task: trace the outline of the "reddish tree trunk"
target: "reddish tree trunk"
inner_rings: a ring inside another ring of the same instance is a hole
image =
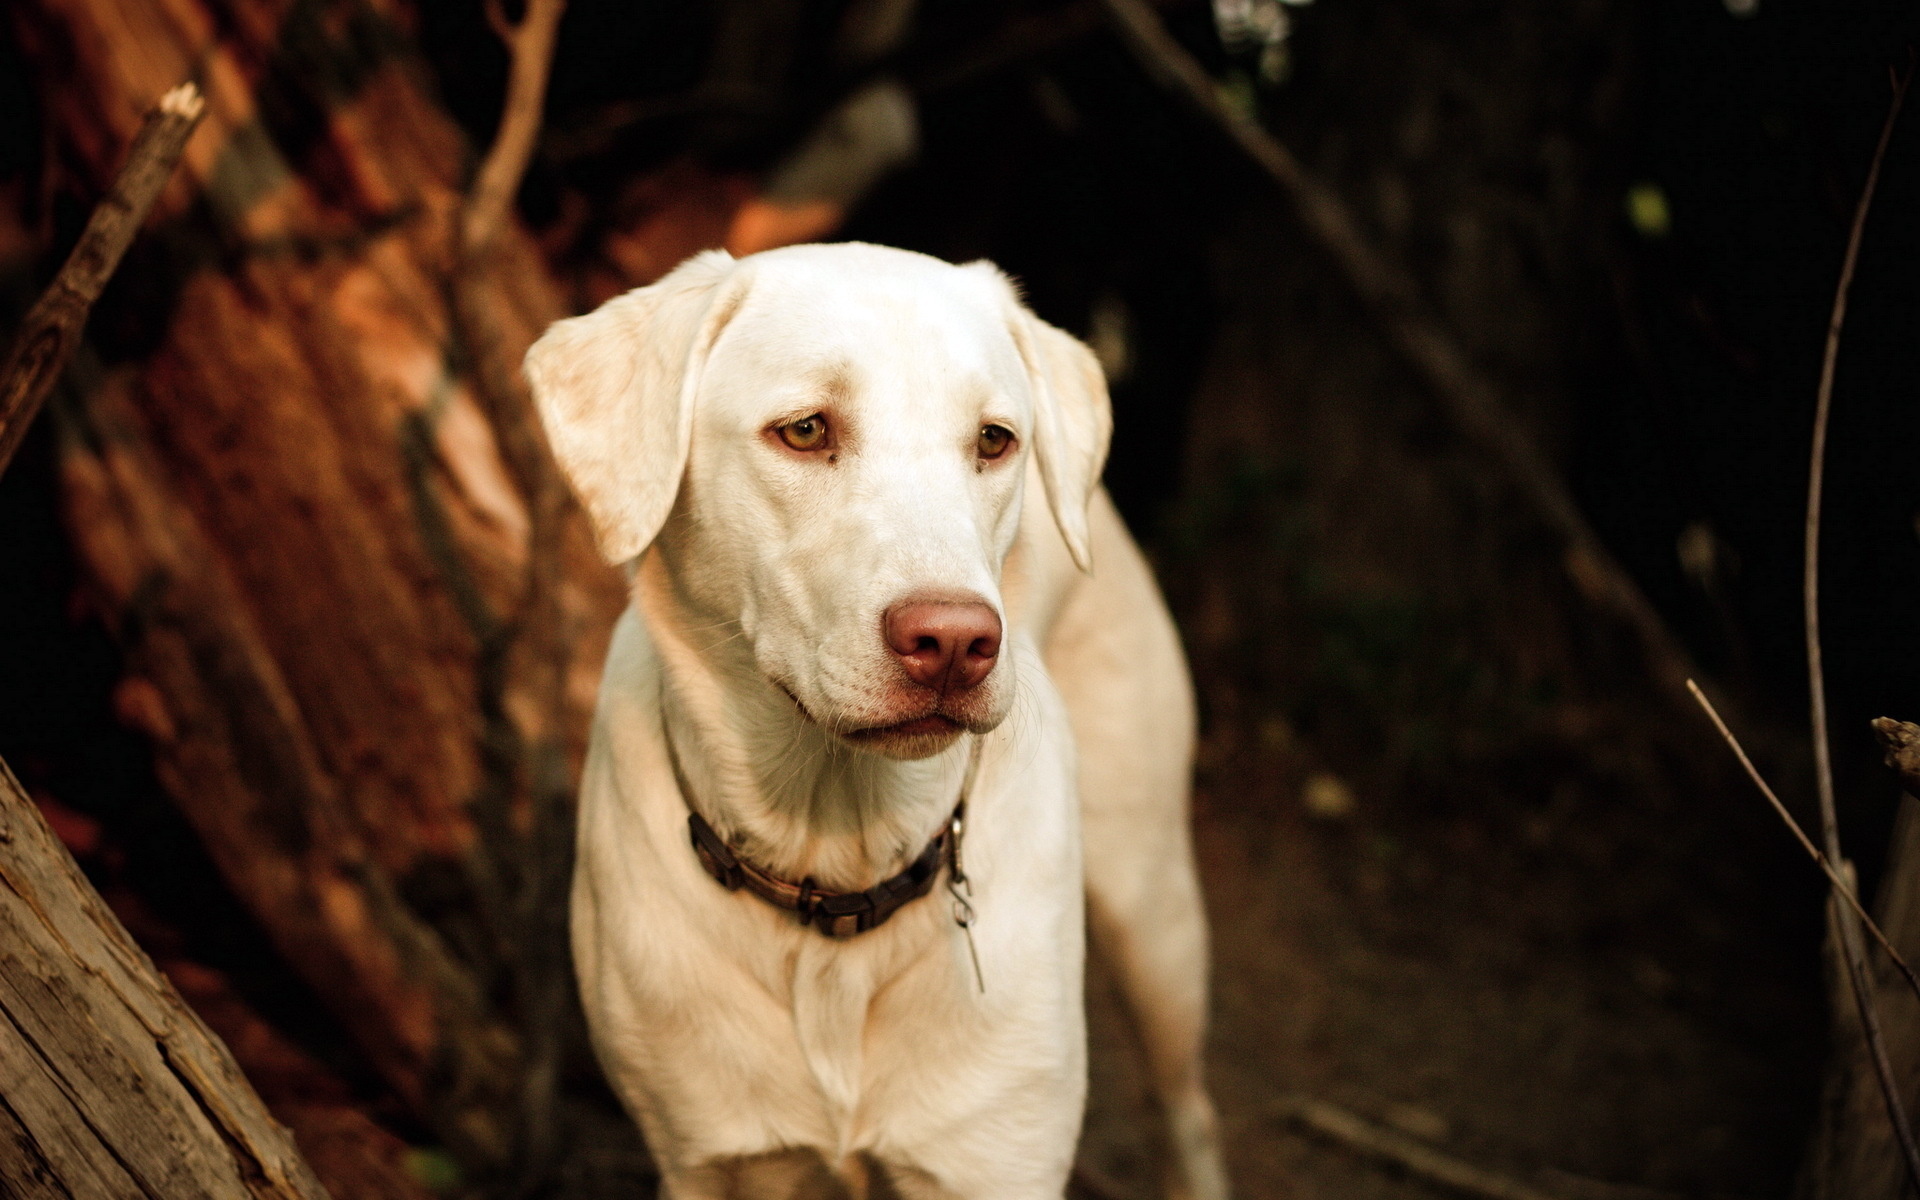
[[[152,735],[161,775],[233,888],[356,1037],[384,1079],[472,1163],[502,1165],[541,1123],[566,979],[555,918],[568,841],[564,797],[621,585],[597,560],[575,513],[559,525],[557,595],[529,604],[528,500],[498,436],[517,415],[477,400],[464,364],[511,363],[560,307],[543,267],[518,229],[500,238],[487,276],[461,293],[486,319],[456,322],[451,314],[453,226],[469,152],[408,54],[402,15],[379,3],[193,0],[24,0],[13,9],[64,164],[89,190],[103,187],[152,97],[184,77],[202,81],[209,110],[149,235],[182,253],[169,266],[145,265],[164,302],[147,314],[159,348],[135,366],[79,365],[75,398],[56,407],[71,529],[96,596],[130,653],[120,706]],[[567,647],[565,687],[546,686],[529,644]],[[557,610],[558,627],[531,638],[519,613]],[[459,346],[461,327],[489,330],[489,345]]]

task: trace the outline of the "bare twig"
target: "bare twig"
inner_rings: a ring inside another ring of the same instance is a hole
[[[456,231],[453,310],[459,333],[476,376],[475,382],[499,434],[504,459],[529,498],[530,560],[538,560],[543,544],[558,541],[557,522],[564,500],[531,400],[514,362],[502,353],[501,336],[484,294],[489,253],[505,226],[543,120],[545,92],[565,0],[528,0],[520,23],[509,24],[499,0],[484,0],[487,19],[510,51],[509,81],[498,131],[463,202]],[[530,562],[530,587],[537,593],[546,563]]]
[[[504,459],[529,499],[529,592],[521,617],[537,607],[547,575],[557,571],[558,523],[566,502],[524,381],[519,378],[517,355],[506,355],[487,291],[489,254],[505,226],[544,118],[545,91],[565,0],[528,0],[520,23],[509,24],[499,0],[483,0],[488,21],[506,44],[511,57],[507,92],[495,141],[488,150],[464,200],[457,224],[452,306],[458,334],[475,376],[474,382],[495,425]],[[553,563],[542,562],[544,550],[552,550]]]
[[[1564,541],[1566,572],[1589,602],[1615,615],[1634,631],[1654,673],[1677,694],[1693,671],[1688,656],[1637,585],[1606,548],[1573,499],[1548,458],[1516,422],[1498,387],[1477,368],[1425,303],[1411,277],[1370,242],[1346,204],[1255,119],[1228,103],[1206,71],[1169,33],[1146,0],[1102,0],[1145,70],[1211,119],[1280,186],[1310,234],[1322,245],[1401,355],[1449,411],[1458,428],[1499,462],[1543,519]]]
[[[1832,306],[1819,380],[1812,436],[1804,534],[1803,615],[1807,653],[1814,748],[1823,835],[1830,855],[1839,858],[1836,805],[1834,797],[1819,622],[1818,573],[1827,434],[1840,339],[1847,312],[1848,298],[1869,213],[1885,155],[1912,73],[1911,68],[1896,79],[1891,102],[1853,219]]]
[[[1852,885],[1814,843],[1760,774],[1741,744],[1704,693],[1692,679],[1686,683],[1693,696],[1706,713],[1756,786],[1828,879],[1833,889],[1864,924],[1906,980],[1916,997],[1920,999],[1920,980],[1858,900]]]
[[[464,255],[483,254],[500,231],[527,168],[543,118],[545,96],[558,29],[566,7],[565,0],[528,0],[522,20],[516,25],[508,22],[498,0],[486,0],[485,9],[490,24],[508,46],[511,57],[507,94],[496,135],[462,207],[460,235]]]
[[[1281,1102],[1277,1113],[1309,1130],[1365,1154],[1393,1163],[1408,1173],[1458,1193],[1493,1200],[1560,1200],[1555,1195],[1444,1153],[1400,1133],[1375,1124],[1339,1106],[1314,1098],[1294,1097]]]
[[[1804,534],[1803,612],[1810,687],[1811,716],[1822,829],[1829,855],[1839,858],[1839,850],[1819,624],[1818,573],[1827,434],[1840,339],[1847,312],[1848,299],[1867,220],[1888,145],[1912,75],[1912,67],[1895,79],[1892,98],[1855,211],[1832,304],[1818,386],[1811,445]]]
[[[173,172],[204,110],[204,97],[190,81],[167,91],[146,117],[110,190],[95,208],[79,240],[57,276],[27,314],[0,376],[0,473],[6,469],[37,412],[71,357],[90,311]]]
[[[505,228],[544,118],[544,100],[565,0],[527,0],[520,22],[509,23],[500,0],[484,0],[486,19],[511,52],[508,85],[499,127],[459,213],[450,298],[455,330],[505,460],[527,500],[528,528],[524,587],[514,614],[490,639],[480,701],[487,724],[482,755],[497,776],[476,813],[483,857],[475,872],[496,893],[505,878],[517,883],[512,894],[487,897],[506,926],[494,932],[509,949],[509,971],[525,1031],[521,1070],[517,1185],[523,1192],[536,1186],[555,1154],[562,1031],[569,987],[564,966],[564,929],[554,923],[563,914],[570,836],[571,794],[564,746],[568,711],[566,683],[571,656],[561,595],[566,496],[516,360],[503,335],[491,253]],[[518,641],[533,677],[540,716],[523,730],[505,705],[510,650]],[[517,797],[527,801],[526,836],[519,836],[509,811]]]
[[[504,459],[527,497],[529,524],[525,590],[507,631],[509,637],[532,633],[534,666],[547,672],[539,691],[550,710],[552,726],[543,740],[557,739],[564,708],[568,656],[559,603],[563,528],[568,501],[528,390],[518,371],[517,353],[507,353],[489,286],[489,253],[504,228],[543,120],[545,92],[565,0],[528,0],[520,23],[509,23],[499,0],[483,0],[487,19],[510,51],[509,81],[498,132],[465,199],[458,224],[452,307],[456,328],[472,371],[474,384],[493,422]]]
[[[1853,218],[1832,307],[1818,386],[1812,439],[1804,535],[1803,611],[1809,678],[1812,733],[1821,823],[1826,855],[1835,864],[1843,861],[1835,803],[1822,653],[1819,629],[1818,573],[1826,443],[1839,343],[1861,243],[1887,148],[1913,72],[1913,65],[1894,79],[1892,97]],[[1839,909],[1835,914],[1850,981],[1889,1117],[1904,1156],[1910,1182],[1920,1188],[1920,1147],[1916,1146],[1887,1054],[1861,946],[1856,901],[1851,910]]]

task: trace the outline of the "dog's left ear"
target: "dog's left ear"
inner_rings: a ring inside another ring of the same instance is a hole
[[[992,274],[1002,290],[1014,339],[1027,366],[1035,403],[1034,450],[1053,516],[1074,561],[1083,572],[1092,570],[1088,508],[1104,468],[1112,431],[1111,404],[1102,367],[1091,350],[1078,339],[1038,318],[1022,303],[1014,286],[998,269],[984,262],[969,265]]]

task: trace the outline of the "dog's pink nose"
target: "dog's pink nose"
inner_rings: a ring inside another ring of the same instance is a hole
[[[983,602],[908,598],[889,607],[882,620],[885,641],[913,681],[946,693],[972,689],[986,678],[996,662],[1002,634],[1001,622],[993,608]]]

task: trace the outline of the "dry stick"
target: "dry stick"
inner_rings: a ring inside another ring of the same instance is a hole
[[[1308,1129],[1371,1156],[1392,1162],[1411,1174],[1454,1191],[1491,1200],[1559,1200],[1552,1194],[1434,1149],[1411,1138],[1375,1124],[1329,1102],[1305,1097],[1294,1097],[1280,1104],[1279,1113]]]
[[[1347,281],[1404,358],[1443,403],[1461,429],[1502,464],[1532,505],[1565,542],[1565,566],[1576,587],[1593,603],[1619,616],[1636,634],[1654,672],[1678,694],[1693,671],[1689,658],[1637,585],[1610,554],[1561,481],[1551,462],[1515,421],[1497,386],[1478,370],[1427,307],[1409,276],[1373,246],[1344,202],[1256,120],[1227,103],[1206,71],[1167,31],[1146,0],[1102,0],[1143,67],[1163,84],[1179,93],[1221,127],[1236,144],[1281,186],[1305,226],[1343,271]]]
[[[528,165],[543,119],[544,101],[558,28],[566,7],[565,0],[530,0],[518,25],[508,23],[498,0],[485,0],[487,20],[511,52],[507,94],[495,139],[463,205],[460,234],[464,254],[482,254],[500,231]]]
[[[203,112],[205,99],[190,81],[167,91],[146,117],[110,190],[95,208],[79,240],[60,271],[24,319],[4,368],[0,370],[0,474],[6,470],[31,422],[72,356],[90,311],[169,178]]]
[[[565,0],[529,0],[520,23],[508,24],[498,0],[485,0],[487,18],[510,52],[509,81],[497,134],[463,202],[455,233],[454,314],[475,369],[476,381],[501,436],[503,456],[529,497],[529,595],[523,609],[537,609],[547,570],[540,564],[543,548],[558,562],[558,518],[565,501],[531,399],[514,365],[499,361],[497,330],[491,327],[482,293],[490,253],[504,228],[543,123],[545,93]]]
[[[1810,706],[1820,813],[1826,856],[1834,863],[1843,862],[1834,792],[1818,609],[1818,566],[1826,441],[1839,343],[1865,226],[1892,133],[1914,70],[1912,64],[1894,79],[1892,97],[1853,218],[1830,317],[1817,394],[1811,451],[1804,537],[1803,607],[1810,689]],[[1853,911],[1841,909],[1834,912],[1852,989],[1890,1121],[1904,1156],[1910,1182],[1920,1188],[1920,1147],[1915,1144],[1885,1046]]]
[[[566,499],[518,365],[500,361],[498,329],[490,319],[484,291],[489,255],[508,220],[515,195],[527,169],[544,117],[544,102],[558,30],[567,0],[529,0],[519,24],[509,24],[498,0],[484,0],[487,19],[510,52],[508,87],[496,136],[464,200],[457,223],[453,291],[454,319],[473,367],[475,383],[493,419],[506,463],[528,496],[529,522],[528,584],[515,627],[538,624],[557,595],[559,586],[561,529]],[[564,692],[564,680],[554,686]]]
[[[1858,900],[1853,887],[1814,843],[1760,774],[1741,744],[1704,693],[1692,679],[1686,683],[1693,696],[1709,717],[1753,782],[1829,880],[1832,887],[1860,919],[1904,977],[1916,997],[1920,999],[1920,980]]]
[[[1818,568],[1827,434],[1840,339],[1846,315],[1849,293],[1867,220],[1888,145],[1913,72],[1913,67],[1895,78],[1892,98],[1854,215],[1831,310],[1818,386],[1810,455],[1810,470],[1804,532],[1803,614],[1811,695],[1811,716],[1821,821],[1828,854],[1836,860],[1840,858],[1818,614]]]
[[[567,656],[559,603],[563,530],[567,499],[525,382],[514,365],[501,361],[499,331],[492,325],[483,292],[490,252],[507,222],[514,198],[527,169],[544,117],[544,103],[559,26],[567,0],[528,0],[519,24],[508,23],[499,0],[484,0],[487,19],[511,53],[508,86],[497,134],[464,200],[458,221],[453,312],[474,370],[475,380],[494,422],[508,466],[527,493],[529,522],[526,589],[512,624],[516,634],[531,630],[548,644],[537,644],[534,658],[550,671],[544,693],[554,712],[555,736],[565,707]]]
[[[508,85],[497,133],[463,202],[457,224],[452,308],[459,336],[471,361],[475,384],[494,423],[504,459],[527,496],[529,524],[526,587],[512,624],[515,635],[531,629],[551,642],[533,656],[550,670],[543,693],[555,707],[555,726],[565,699],[566,648],[560,625],[559,600],[563,527],[567,499],[517,363],[502,362],[500,333],[491,316],[485,293],[489,254],[505,227],[544,120],[544,100],[560,23],[567,0],[528,0],[520,22],[508,23],[499,0],[484,0],[487,20],[511,53]]]

